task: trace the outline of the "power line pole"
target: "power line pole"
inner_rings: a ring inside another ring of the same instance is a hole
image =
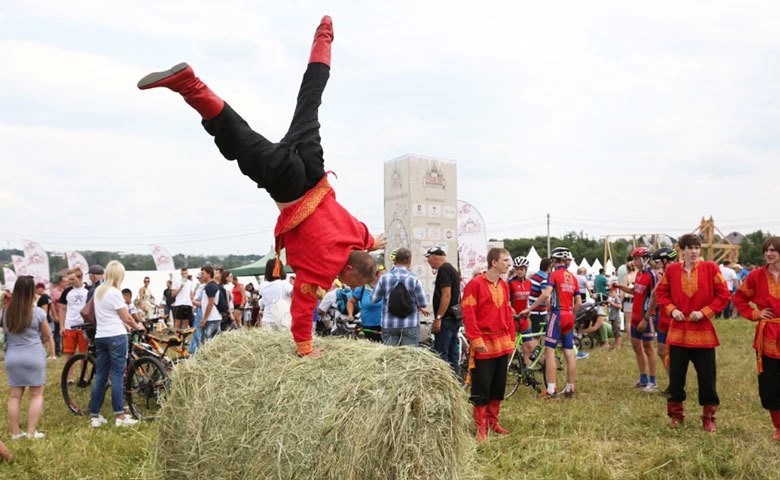
[[[547,215],[547,258],[550,258],[551,247],[550,242],[550,215],[548,212]]]

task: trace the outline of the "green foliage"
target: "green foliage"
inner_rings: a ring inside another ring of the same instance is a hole
[[[772,235],[768,232],[764,232],[760,230],[746,235],[740,245],[740,252],[739,261],[744,265],[752,264],[755,265],[761,265],[764,263],[763,256],[762,247],[765,240]]]

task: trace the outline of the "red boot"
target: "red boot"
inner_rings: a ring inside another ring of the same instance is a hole
[[[703,408],[703,413],[702,417],[703,429],[708,432],[716,432],[716,423],[715,425],[717,406],[711,405],[704,405]]]
[[[668,427],[673,429],[679,427],[683,423],[684,419],[684,408],[682,402],[667,402],[667,413],[670,418],[670,420],[667,425]]]
[[[780,410],[770,410],[770,414],[773,425],[775,429],[773,435],[773,439],[780,442]]]
[[[151,73],[142,78],[137,84],[138,88],[142,90],[160,87],[165,87],[182,95],[187,103],[191,106],[201,115],[204,120],[210,120],[217,116],[223,109],[224,101],[212,92],[194,73],[191,67],[186,63],[180,63],[165,71]]]
[[[309,63],[321,63],[330,66],[331,58],[331,45],[334,39],[333,27],[331,17],[326,15],[322,19],[315,33],[310,56]]]
[[[498,434],[502,434],[500,435],[511,433],[501,426],[498,421],[498,416],[500,411],[501,401],[499,400],[491,400],[487,406],[486,410],[487,428]]]
[[[484,442],[487,438],[487,406],[475,406],[473,411],[476,428],[476,439],[478,443]]]

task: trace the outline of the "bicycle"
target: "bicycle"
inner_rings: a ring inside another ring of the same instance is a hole
[[[524,340],[542,338],[545,334],[546,322],[540,325],[540,331],[528,334],[521,333],[517,335],[514,348],[508,362],[507,381],[507,390],[505,394],[505,398],[512,396],[518,389],[521,384],[532,388],[539,395],[546,386],[545,364],[543,352],[545,347],[543,343],[539,341],[529,356],[530,364],[526,366],[524,359]],[[555,350],[556,369],[562,371],[561,346],[560,343]],[[538,376],[541,372],[541,383]]]
[[[142,340],[132,341],[144,332],[133,332],[128,348],[128,359],[124,374],[124,382],[123,389],[128,409],[135,418],[148,420],[153,419],[160,406],[162,395],[167,386],[168,375],[165,367],[155,351]],[[67,408],[76,415],[84,415],[88,413],[92,390],[92,386],[96,373],[97,354],[94,339],[96,327],[88,324],[72,327],[85,333],[88,340],[87,352],[74,355],[64,365],[61,377],[61,391]],[[108,382],[106,390],[111,386]]]

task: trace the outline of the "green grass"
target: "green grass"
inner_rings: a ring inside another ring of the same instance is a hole
[[[666,428],[665,399],[659,395],[648,395],[632,389],[637,376],[633,353],[628,345],[617,351],[594,350],[589,359],[578,361],[577,398],[573,400],[545,401],[536,399],[528,387],[523,387],[503,404],[502,424],[513,432],[505,437],[491,436],[488,442],[478,447],[478,458],[485,479],[563,478],[582,479],[636,478],[663,479],[717,478],[780,479],[780,443],[771,439],[772,429],[768,413],[761,408],[757,393],[754,356],[751,346],[754,329],[752,324],[743,320],[717,321],[717,327],[722,345],[718,349],[718,389],[721,400],[717,434],[708,434],[701,429],[694,370],[689,370],[685,425],[673,432]],[[9,441],[6,414],[0,415],[0,435],[16,458],[9,464],[0,464],[0,479],[123,479],[142,478],[142,467],[156,438],[155,424],[145,423],[138,427],[119,429],[110,424],[100,429],[91,429],[86,418],[73,416],[65,407],[59,389],[59,375],[64,361],[58,360],[49,365],[49,382],[43,419],[39,429],[48,435],[41,441]],[[3,377],[0,388],[0,398],[7,399],[7,388]],[[658,379],[663,388],[668,381],[664,373]],[[105,405],[104,416],[111,410]]]

